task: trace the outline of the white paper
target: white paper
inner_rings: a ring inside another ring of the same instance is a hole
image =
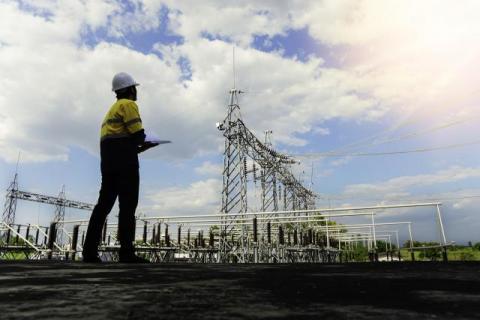
[[[150,140],[146,142],[151,142],[157,144],[167,144],[172,142],[168,140],[156,140],[150,141]]]
[[[146,132],[146,135],[145,142],[149,142],[159,144],[164,144],[171,143],[171,141],[167,140],[161,140],[155,133],[151,132]]]

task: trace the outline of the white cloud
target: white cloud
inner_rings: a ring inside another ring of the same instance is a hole
[[[76,43],[81,24],[72,29],[63,26],[62,19],[49,19],[23,12],[14,5],[2,3],[0,12],[7,14],[0,19],[0,38],[6,45],[0,48],[0,72],[5,75],[0,81],[3,88],[0,101],[1,128],[0,147],[3,159],[14,161],[20,149],[23,161],[65,160],[69,146],[77,145],[97,154],[99,125],[114,97],[110,90],[111,75],[121,70],[132,73],[142,84],[139,103],[145,124],[155,129],[161,134],[174,140],[175,146],[168,151],[172,157],[184,157],[211,147],[211,143],[216,139],[215,125],[209,134],[207,126],[193,115],[197,103],[183,100],[185,88],[178,82],[181,73],[178,66],[167,64],[153,55],[146,55],[119,45],[100,43],[95,48],[78,47]],[[196,132],[192,135],[180,134],[183,132]],[[185,148],[190,142],[192,148]],[[16,30],[13,34],[8,30]]]
[[[459,201],[455,202],[452,206],[453,208],[457,210],[462,209],[469,207],[475,202],[477,202],[473,199],[460,199]]]
[[[220,179],[211,179],[196,181],[185,187],[172,187],[166,188],[147,194],[146,197],[152,204],[144,207],[147,212],[151,212],[156,215],[161,214],[175,215],[186,214],[214,214],[219,212],[221,204],[221,189],[222,183]]]
[[[222,40],[210,41],[201,37],[203,32],[232,39],[241,46],[237,51],[238,86],[248,92],[240,98],[246,124],[260,136],[263,130],[272,129],[278,142],[300,146],[309,143],[298,135],[311,132],[327,134],[317,123],[336,118],[373,121],[379,119],[387,112],[413,106],[425,106],[425,113],[431,114],[433,100],[443,102],[435,110],[452,110],[453,101],[468,107],[476,77],[468,63],[478,54],[477,40],[444,51],[445,46],[455,44],[453,34],[459,35],[455,41],[473,39],[472,27],[478,22],[467,15],[464,25],[457,19],[464,10],[440,11],[455,22],[450,30],[442,27],[448,41],[434,43],[428,52],[420,36],[412,40],[402,36],[409,11],[419,11],[413,21],[419,24],[429,6],[436,7],[429,3],[418,8],[411,3],[399,5],[389,2],[376,7],[377,2],[352,3],[343,1],[318,2],[300,1],[227,2],[212,0],[208,2],[148,1],[132,1],[135,11],[127,10],[123,2],[105,1],[29,2],[30,11],[23,11],[13,2],[0,2],[0,67],[2,92],[0,96],[0,155],[9,161],[15,161],[19,148],[24,156],[24,161],[66,160],[69,146],[76,145],[96,154],[98,147],[98,126],[113,97],[109,91],[111,75],[121,70],[131,72],[142,84],[139,93],[139,103],[145,124],[163,137],[173,140],[173,145],[150,152],[148,156],[182,159],[219,151],[222,138],[213,125],[225,116],[227,92],[232,81],[231,68],[231,44]],[[284,33],[290,28],[306,28],[320,41],[332,45],[340,43],[348,46],[345,69],[327,68],[323,59],[312,57],[306,62],[283,58],[279,52],[265,53],[249,47],[254,35],[266,34],[271,36]],[[79,45],[86,30],[106,29],[110,35],[121,38],[128,34],[157,29],[160,24],[162,4],[169,8],[170,29],[186,39],[181,45],[156,45],[164,60],[152,54],[144,54],[123,46],[102,42],[91,48]],[[191,80],[180,81],[183,72],[176,63],[181,56],[189,60],[192,73]],[[436,17],[420,29],[434,41],[432,30],[439,22]],[[383,43],[389,30],[395,30],[393,38],[399,44]],[[394,18],[375,19],[383,12],[390,12]],[[454,52],[461,58],[454,61],[446,59]],[[471,79],[468,84],[458,81],[459,77]],[[465,108],[456,108],[454,112],[467,112]],[[434,54],[417,56],[431,51],[440,50]],[[371,43],[379,44],[372,51]],[[380,28],[386,22],[389,28]],[[351,55],[358,49],[359,55]]]
[[[202,164],[202,165],[194,169],[197,174],[211,176],[221,177],[223,169],[223,165],[221,164],[216,164],[209,162],[211,161],[207,161],[203,163]]]
[[[219,0],[201,1],[203,3],[184,1],[165,0],[164,3],[170,8],[175,9],[170,15],[172,30],[186,37],[187,40],[194,42],[200,39],[203,33],[207,33],[212,36],[224,39],[230,39],[241,46],[246,47],[251,43],[254,35],[273,35],[283,33],[290,24],[290,19],[288,10],[281,10],[288,6],[287,1],[264,1],[260,2],[246,1],[236,1],[235,3]]]
[[[330,135],[331,132],[330,131],[328,128],[318,127],[317,127],[313,129],[312,132],[319,135],[323,136]]]
[[[7,75],[0,80],[2,88],[0,111],[2,124],[0,147],[2,157],[13,162],[20,148],[25,161],[40,161],[66,159],[69,146],[78,145],[96,154],[98,147],[98,126],[113,98],[108,86],[112,75],[120,70],[132,73],[142,85],[139,91],[139,105],[146,126],[154,129],[161,136],[173,140],[173,145],[150,152],[148,156],[164,156],[184,158],[218,151],[222,138],[213,125],[225,116],[226,95],[231,77],[231,45],[225,42],[199,39],[176,46],[157,46],[165,61],[152,54],[147,55],[123,46],[102,42],[92,48],[77,45],[83,26],[92,23],[90,27],[111,26],[118,8],[108,1],[102,6],[92,7],[95,18],[102,9],[111,18],[104,20],[79,16],[81,14],[66,6],[48,6],[54,17],[48,18],[23,11],[13,4],[1,4],[1,12],[8,13],[1,18],[0,40],[8,45],[0,47],[0,73]],[[302,146],[307,141],[294,137],[296,133],[309,132],[316,121],[336,117],[358,117],[375,107],[374,102],[351,93],[352,78],[340,70],[322,69],[322,59],[312,59],[306,63],[282,58],[278,53],[265,53],[249,48],[239,48],[237,52],[238,60],[239,82],[242,87],[255,87],[259,93],[245,95],[241,101],[247,124],[258,131],[274,129],[276,141]],[[176,62],[179,57],[188,57],[192,70],[192,81],[179,82],[182,72]],[[65,18],[75,13],[70,24],[64,25]],[[152,4],[153,11],[158,11],[159,5]],[[142,7],[139,20],[147,9]]]
[[[343,166],[344,165],[348,163],[352,160],[352,157],[348,156],[347,157],[343,157],[336,160],[331,161],[330,164],[335,167]]]
[[[130,1],[104,0],[60,1],[44,0],[46,1],[30,0],[25,0],[21,2],[21,8],[29,12],[34,14],[39,18],[46,17],[51,22],[51,26],[61,31],[66,32],[78,38],[80,34],[88,30],[95,32],[97,29],[104,28],[110,36],[118,38],[123,38],[127,33],[148,31],[157,28],[160,24],[161,15],[159,14],[162,4],[160,1]],[[19,4],[11,1],[10,6],[20,8]]]
[[[480,8],[478,1],[466,1],[460,6],[454,1],[363,1],[264,1],[260,2],[238,1],[234,5],[228,2],[213,0],[198,6],[188,2],[166,1],[168,7],[179,10],[172,18],[172,30],[183,35],[193,44],[201,40],[200,35],[204,32],[215,34],[222,38],[229,38],[246,48],[255,34],[274,35],[284,33],[291,28],[308,28],[312,37],[335,51],[344,65],[341,73],[334,69],[322,70],[322,84],[328,86],[326,79],[333,80],[334,99],[331,95],[313,94],[303,95],[292,90],[293,84],[288,87],[280,85],[275,77],[276,73],[267,73],[274,88],[288,96],[292,106],[299,101],[304,102],[299,108],[298,115],[319,116],[312,108],[328,108],[332,106],[338,113],[332,112],[324,119],[353,116],[357,119],[379,120],[387,111],[395,111],[399,122],[407,121],[411,118],[422,118],[427,121],[437,117],[474,110],[478,94],[476,86],[480,79],[475,69],[471,68],[480,52],[480,36],[477,31],[480,27],[477,13]],[[282,141],[303,146],[306,142],[296,138],[290,132],[282,137]],[[318,82],[309,80],[309,86],[300,80],[299,87],[307,87],[313,91],[320,89]],[[276,102],[274,97],[259,94],[255,99]],[[303,120],[297,130],[302,132],[312,125]],[[245,82],[246,86],[258,92],[257,83]],[[349,94],[341,89],[354,90],[357,94]],[[250,23],[231,23],[238,20],[247,21]],[[244,74],[250,74],[251,70],[244,70]],[[370,98],[358,100],[358,96]],[[279,70],[291,70],[280,67]]]
[[[295,136],[298,133],[308,133],[318,121],[339,117],[349,118],[360,117],[368,117],[369,111],[377,108],[376,102],[368,98],[363,98],[356,94],[352,94],[353,78],[340,70],[323,69],[321,59],[312,59],[305,63],[293,60],[285,59],[275,53],[266,53],[251,49],[238,48],[236,51],[238,76],[237,85],[241,88],[246,88],[247,93],[241,96],[241,107],[246,122],[260,137],[262,130],[273,129],[277,141],[293,145],[305,145],[306,141]],[[224,92],[225,83],[231,83],[231,46],[225,42],[202,39],[192,43],[187,43],[176,48],[183,55],[190,59],[193,71],[193,80],[189,85],[189,92],[195,92],[201,97],[210,92],[211,97],[215,97],[215,92]],[[226,97],[216,98],[217,104],[224,103]],[[210,102],[213,98],[204,99]],[[289,70],[288,74],[282,70]]]
[[[116,10],[116,14],[111,16],[108,25],[108,31],[111,36],[122,38],[126,33],[135,33],[153,30],[159,27],[160,23],[160,11],[162,4],[157,1],[134,1],[129,3],[130,6],[133,6],[133,10],[126,10],[127,5],[123,4]]]
[[[412,188],[430,186],[436,186],[442,184],[455,182],[470,178],[475,178],[480,177],[480,168],[467,168],[458,166],[454,166],[447,169],[441,170],[432,174],[424,174],[409,176],[403,176],[390,179],[383,182],[348,185],[344,188],[343,195],[351,197],[356,197],[361,198],[366,196],[371,198],[372,196],[376,198],[383,197],[387,199],[392,198],[404,197],[412,194],[408,191]]]
[[[480,27],[477,13],[480,8],[478,1],[464,1],[460,7],[456,1],[363,1],[359,2],[345,1],[326,1],[322,5],[312,4],[310,9],[298,14],[297,19],[309,27],[311,34],[320,41],[327,44],[348,46],[345,55],[345,70],[355,73],[358,77],[360,90],[368,93],[387,107],[395,107],[404,118],[421,116],[428,119],[451,112],[461,112],[462,108],[469,110],[478,97],[476,85],[480,79],[477,71],[471,68],[480,52],[480,35],[477,31]]]

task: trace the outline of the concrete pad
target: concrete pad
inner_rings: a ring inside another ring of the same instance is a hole
[[[164,264],[134,265],[114,263],[98,264],[85,264],[80,262],[31,261],[27,262],[0,262],[0,319],[7,319],[429,319],[478,319],[480,312],[480,263],[364,263],[337,265],[306,264],[286,265],[222,265]]]

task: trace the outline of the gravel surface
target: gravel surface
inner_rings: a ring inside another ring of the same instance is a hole
[[[86,264],[79,262],[31,261],[27,262],[0,262],[0,319],[431,319],[480,319],[480,263],[366,263],[325,265],[319,264],[275,265],[231,265],[155,264],[133,265],[116,263]]]

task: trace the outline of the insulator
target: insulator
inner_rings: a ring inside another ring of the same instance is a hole
[[[256,172],[256,166],[254,162],[253,164],[253,173],[254,181],[255,183],[257,179]]]
[[[271,242],[271,223],[269,222],[267,222],[267,240],[270,245]]]
[[[181,243],[181,226],[178,226],[177,240],[179,247]]]
[[[20,223],[17,228],[17,234],[15,240],[15,244],[18,245],[19,240],[19,236],[21,228],[21,227]]]
[[[168,225],[166,225],[165,228],[165,242],[166,246],[169,246],[170,242],[169,243]]]
[[[214,246],[214,235],[212,231],[210,231],[209,246],[213,248]]]
[[[284,243],[284,235],[282,226],[279,226],[278,231],[279,232],[278,237],[278,241],[280,245],[283,245]]]
[[[243,160],[244,170],[244,175],[246,179],[247,176],[247,161],[245,157]]]

